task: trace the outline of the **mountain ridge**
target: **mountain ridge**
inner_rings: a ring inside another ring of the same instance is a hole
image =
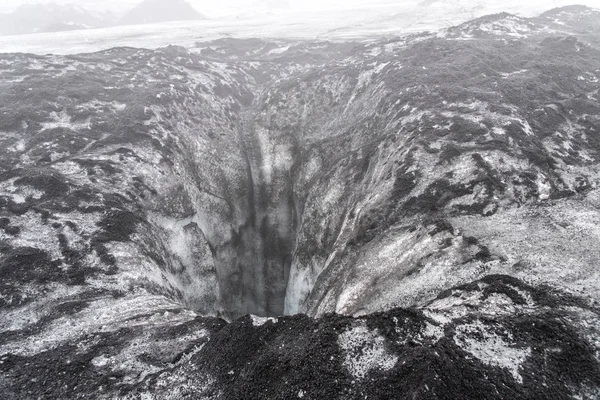
[[[10,13],[0,14],[0,35],[18,35],[49,32],[59,32],[67,30],[94,29],[125,25],[154,23],[161,22],[204,19],[191,5],[184,0],[169,1],[157,0],[145,0],[129,11],[126,15],[119,19],[112,12],[102,12],[90,11],[80,6],[73,4],[60,5],[56,3],[25,4]]]
[[[116,21],[115,17],[109,13],[104,13],[90,12],[81,7],[74,5],[60,5],[53,3],[47,4],[24,4],[11,13],[7,14],[0,14],[0,35],[15,35],[36,33],[46,31],[51,27],[60,25],[69,26],[75,26],[83,28],[94,28],[110,26]]]

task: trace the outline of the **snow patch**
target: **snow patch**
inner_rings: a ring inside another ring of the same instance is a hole
[[[283,47],[270,50],[268,53],[270,55],[275,55],[282,54],[286,52],[290,49],[291,46],[287,46]]]
[[[543,176],[539,175],[537,179],[536,184],[538,189],[539,197],[540,200],[545,200],[549,199],[551,193],[552,187],[550,183]]]
[[[84,122],[75,123],[71,121],[71,117],[64,110],[59,113],[55,112],[50,113],[50,117],[54,120],[53,121],[41,123],[41,132],[48,130],[60,128],[69,129],[76,131],[83,129],[90,129],[91,125],[90,119]]]
[[[29,198],[34,200],[38,200],[42,198],[45,193],[30,186],[26,186],[22,185],[18,186],[13,185],[18,178],[14,178],[1,183],[0,184],[0,194],[5,195],[11,198],[14,203],[18,204],[22,204],[26,203]]]
[[[515,75],[519,75],[527,73],[530,70],[526,69],[523,69],[508,73],[500,73],[500,74],[503,78],[507,78],[512,76]]]
[[[250,315],[253,325],[253,326],[258,327],[263,325],[267,323],[268,322],[277,323],[278,319],[277,318],[267,317],[261,317],[254,315]]]
[[[455,343],[462,348],[487,365],[508,369],[518,383],[523,383],[523,379],[519,371],[522,364],[531,354],[531,348],[516,348],[511,343],[513,338],[509,332],[501,336],[495,332],[491,326],[483,324],[480,320],[473,323],[457,327],[454,339]]]
[[[365,325],[360,325],[349,330],[339,335],[338,340],[338,344],[345,354],[343,364],[356,379],[363,379],[373,370],[382,370],[386,371],[392,369],[398,361],[398,357],[395,355],[388,354],[385,348],[385,339],[375,331],[371,331]]]

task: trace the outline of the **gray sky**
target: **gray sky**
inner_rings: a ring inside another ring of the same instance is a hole
[[[403,3],[408,1],[382,0],[186,0],[191,4],[199,11],[213,16],[228,15],[251,12],[252,10],[261,11],[265,10],[270,7],[274,9],[279,9],[284,8],[286,4],[291,6],[294,9],[301,10],[308,9],[312,10],[321,8],[325,9],[375,5],[380,4],[386,4]],[[112,10],[117,13],[121,13],[127,11],[143,0],[0,0],[0,12],[10,12],[20,5],[27,3],[45,3],[76,4],[89,9],[98,10]],[[409,3],[414,3],[421,0],[408,0]]]
[[[270,8],[274,11],[281,10],[286,3],[289,9],[296,10],[310,10],[363,7],[375,7],[387,4],[407,4],[407,6],[416,6],[423,0],[188,0],[198,11],[212,17],[240,14],[246,14],[254,12],[264,12]],[[513,12],[523,10],[523,13],[533,12],[550,9],[557,6],[572,4],[584,4],[600,8],[600,0],[440,0],[438,1],[454,4],[458,7],[495,7],[506,5]],[[0,12],[8,12],[25,3],[43,3],[76,4],[92,10],[110,10],[117,14],[125,12],[143,0],[0,0]]]
[[[202,13],[210,17],[223,17],[204,20],[162,24],[122,26],[109,28],[72,31],[47,34],[0,37],[0,52],[18,52],[68,54],[97,51],[116,46],[126,46],[156,48],[174,44],[193,47],[198,41],[208,41],[226,37],[249,38],[263,37],[278,38],[330,38],[345,39],[401,35],[450,27],[480,16],[504,11],[526,17],[537,15],[555,7],[576,4],[585,4],[600,9],[600,0],[438,0],[427,6],[422,5],[423,0],[188,0]],[[142,0],[76,0],[76,4],[92,10],[110,10],[116,14],[124,14]],[[73,4],[74,0],[0,0],[0,12],[10,11],[21,4],[35,2]],[[281,10],[281,4],[290,3],[290,9]]]

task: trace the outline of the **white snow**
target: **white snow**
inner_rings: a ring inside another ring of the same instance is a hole
[[[269,51],[268,54],[273,55],[282,54],[289,50],[291,46],[283,46],[285,47],[280,47]]]
[[[35,212],[31,211],[23,215],[19,216],[12,216],[10,219],[11,224],[21,228],[20,233],[16,236],[12,236],[0,231],[0,240],[4,241],[13,247],[26,247],[37,248],[47,252],[52,260],[60,259],[62,256],[60,245],[56,233],[50,224],[43,223],[41,215]]]
[[[42,127],[41,132],[52,129],[60,128],[71,129],[76,131],[82,129],[89,129],[91,125],[89,118],[86,122],[75,123],[71,121],[71,117],[64,110],[59,113],[55,112],[50,113],[50,117],[54,120],[50,122],[44,122],[40,124]]]
[[[541,200],[547,200],[550,196],[551,191],[552,187],[548,180],[540,174],[536,182],[538,188],[539,198]]]
[[[521,75],[526,73],[530,71],[527,69],[522,69],[520,70],[515,71],[508,73],[500,73],[500,74],[503,78],[507,78],[516,75]]]
[[[11,197],[13,202],[18,204],[22,204],[26,202],[29,197],[36,200],[40,199],[45,193],[30,186],[15,186],[14,184],[17,179],[18,178],[14,178],[0,183],[0,194]]]
[[[462,348],[487,365],[495,366],[508,369],[517,382],[523,383],[523,379],[519,371],[521,365],[531,354],[531,348],[518,348],[511,344],[513,339],[511,333],[505,333],[501,336],[493,330],[491,326],[487,325],[480,321],[469,324],[463,325],[456,328],[456,334],[454,338],[455,343]]]
[[[479,28],[483,31],[493,34],[499,35],[503,34],[507,34],[514,37],[525,37],[531,30],[531,29],[526,22],[516,17],[508,17],[496,22],[488,23],[481,24]]]
[[[343,364],[356,379],[363,379],[368,375],[370,371],[377,369],[382,370],[390,370],[395,366],[398,360],[398,356],[389,354],[385,348],[385,339],[375,331],[371,331],[364,325],[358,325],[339,335],[338,340],[339,347],[344,351],[344,360]]]
[[[497,135],[506,135],[506,130],[504,128],[500,127],[494,127],[493,129],[493,133]]]
[[[253,326],[258,327],[263,325],[267,323],[268,322],[277,323],[278,319],[277,318],[267,317],[262,317],[254,315],[250,315],[253,325]]]

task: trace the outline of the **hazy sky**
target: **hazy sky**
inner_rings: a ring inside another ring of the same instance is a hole
[[[296,10],[309,10],[362,7],[374,7],[385,4],[405,4],[415,6],[424,0],[188,0],[198,11],[206,15],[215,17],[227,15],[246,14],[253,12],[262,12],[270,8],[274,10],[289,8]],[[122,14],[143,0],[0,0],[0,12],[8,12],[25,3],[45,3],[76,4],[92,10],[110,10],[117,14]],[[441,2],[455,3],[460,6],[472,6],[476,4],[495,5],[518,3],[522,4],[524,10],[528,9],[545,10],[558,6],[569,4],[584,4],[600,8],[600,0],[521,0],[517,1],[511,0],[437,0]]]
[[[216,16],[250,12],[254,9],[262,11],[268,8],[279,9],[285,8],[302,9],[311,9],[365,6],[381,4],[414,3],[422,0],[186,0],[201,12]],[[28,3],[45,3],[76,4],[89,9],[100,10],[111,10],[116,13],[123,13],[142,1],[143,0],[0,0],[0,12],[10,12],[20,5]]]

